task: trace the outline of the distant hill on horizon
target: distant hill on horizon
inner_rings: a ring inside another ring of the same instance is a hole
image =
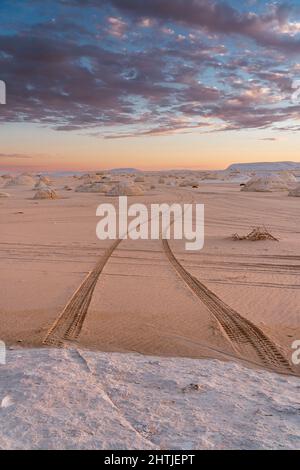
[[[235,170],[244,171],[283,171],[300,170],[300,163],[287,161],[281,162],[264,162],[242,163],[238,163],[230,165],[225,171],[237,171]]]
[[[115,168],[108,170],[108,172],[113,173],[140,173],[141,171],[141,170],[134,168],[130,168],[131,167],[127,168]]]

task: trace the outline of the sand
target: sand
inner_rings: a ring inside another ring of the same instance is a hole
[[[300,445],[299,418],[299,379],[249,369],[231,362],[226,363],[215,360],[167,359],[134,354],[98,353],[73,348],[60,350],[34,349],[16,349],[8,352],[7,365],[1,366],[0,401],[0,449],[159,449],[163,450],[222,449],[297,449]]]
[[[292,342],[300,338],[299,306],[300,302],[299,277],[299,228],[300,216],[298,199],[288,197],[288,192],[254,193],[240,192],[239,183],[200,183],[198,188],[172,187],[160,184],[161,174],[146,175],[149,189],[142,195],[130,197],[130,203],[175,202],[197,202],[205,204],[205,248],[199,252],[185,252],[183,242],[171,240],[167,246],[160,240],[125,240],[115,244],[110,241],[100,242],[96,237],[96,209],[100,202],[115,202],[115,198],[100,194],[68,192],[64,199],[36,201],[32,200],[32,189],[25,187],[10,187],[10,197],[0,201],[0,282],[3,290],[0,299],[1,338],[9,345],[20,344],[25,347],[39,347],[46,343],[53,346],[74,344],[97,351],[116,352],[136,352],[151,355],[175,357],[216,358],[224,361],[233,360],[253,368],[263,368],[287,374],[300,374],[299,366],[291,364]],[[230,237],[234,233],[248,233],[253,227],[264,225],[280,241],[236,242]],[[52,178],[55,186],[64,188],[74,178]],[[93,294],[88,300],[85,293],[89,288]],[[70,302],[76,292],[76,307]],[[192,174],[190,178],[199,180],[200,175]],[[61,315],[65,308],[69,316]],[[105,183],[114,188],[115,182]],[[124,181],[133,177],[122,176]],[[188,273],[182,274],[183,267]]]

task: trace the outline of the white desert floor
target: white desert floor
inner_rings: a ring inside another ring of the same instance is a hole
[[[161,358],[129,354],[101,353],[79,350],[20,349],[8,352],[7,365],[1,369],[0,396],[4,406],[0,407],[0,448],[5,449],[201,449],[295,449],[300,447],[300,383],[297,378],[285,377],[263,371],[255,371],[230,362],[226,363],[215,360],[204,360]]]
[[[300,367],[291,364],[292,342],[300,339],[300,228],[300,198],[289,198],[286,193],[242,193],[238,184],[202,183],[195,189],[172,187],[157,182],[158,177],[145,178],[146,196],[128,198],[130,202],[197,202],[205,204],[205,248],[200,252],[186,252],[182,242],[172,240],[167,246],[161,241],[123,241],[115,248],[111,241],[101,242],[96,238],[96,208],[102,202],[117,202],[116,198],[62,190],[66,183],[73,188],[80,183],[69,178],[54,182],[63,199],[35,201],[32,188],[0,188],[11,196],[0,200],[0,337],[9,347],[36,348],[46,345],[88,350],[88,365],[74,352],[53,350],[11,351],[11,368],[3,369],[8,378],[1,381],[2,396],[12,393],[16,384],[15,406],[0,409],[0,417],[6,416],[1,439],[1,447],[60,446],[107,447],[146,447],[175,448],[191,446],[202,448],[225,447],[296,447],[300,440],[293,425],[299,424],[299,379],[288,375],[300,375]],[[234,242],[230,237],[235,232],[244,235],[257,225],[265,225],[280,241]],[[181,388],[198,381],[212,393],[209,398],[204,389],[182,393]],[[99,415],[101,409],[109,424],[105,429]],[[108,432],[116,419],[120,433]],[[80,415],[80,400],[86,398],[86,407]],[[266,369],[286,374],[271,376]],[[9,430],[9,423],[15,423],[18,428]],[[29,364],[30,374],[26,375],[25,362]],[[76,380],[88,385],[75,387]],[[105,387],[111,387],[108,401]],[[43,426],[53,418],[53,426]],[[133,352],[157,357],[142,357]],[[207,375],[206,380],[201,381],[201,374]],[[97,382],[101,393],[94,390]],[[137,407],[138,419],[133,412]],[[171,421],[173,411],[177,417]]]

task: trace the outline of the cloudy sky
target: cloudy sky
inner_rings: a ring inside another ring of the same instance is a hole
[[[233,162],[290,160],[299,161],[300,97],[300,37],[300,0],[281,3],[255,0],[45,0],[0,0],[0,79],[7,84],[7,105],[0,105],[0,168],[81,169],[132,166],[143,168],[222,168]]]

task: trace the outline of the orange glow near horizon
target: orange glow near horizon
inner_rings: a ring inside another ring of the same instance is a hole
[[[264,140],[274,138],[274,132],[266,131],[223,132],[204,134],[184,134],[116,139],[110,139],[97,138],[72,132],[59,132],[35,126],[29,125],[7,125],[2,140],[0,159],[0,171],[80,171],[109,169],[119,167],[132,167],[144,170],[190,169],[195,170],[224,169],[233,163],[280,161],[299,161],[298,151],[300,140],[298,134],[293,134],[273,140]]]

